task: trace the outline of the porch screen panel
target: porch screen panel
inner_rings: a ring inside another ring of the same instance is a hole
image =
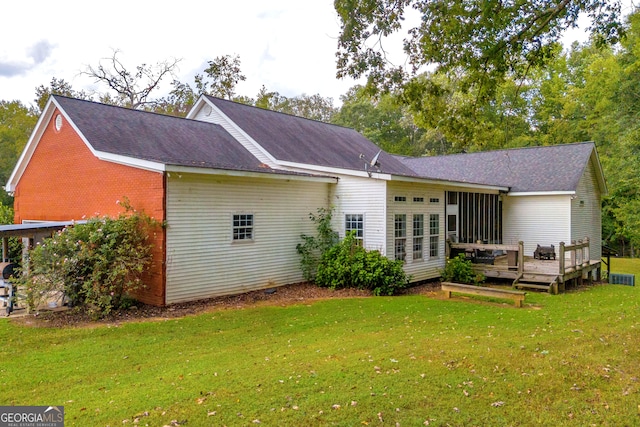
[[[479,193],[458,192],[458,220],[459,242],[464,243],[474,243],[478,241],[485,243],[502,244],[502,203],[499,195]]]

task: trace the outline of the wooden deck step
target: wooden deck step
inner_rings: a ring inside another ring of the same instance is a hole
[[[537,289],[544,290],[553,294],[558,294],[558,278],[556,277],[552,282],[543,284],[539,282],[535,283],[528,282],[523,280],[514,282],[513,287],[516,288],[520,288]]]
[[[544,284],[533,283],[523,282],[519,282],[514,286],[517,288],[527,288],[534,289],[549,290],[549,289],[551,285],[550,284],[542,285]]]
[[[548,284],[557,281],[559,275],[555,274],[533,273],[524,273],[519,280],[521,282]]]

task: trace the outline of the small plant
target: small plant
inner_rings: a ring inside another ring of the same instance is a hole
[[[316,214],[310,213],[309,217],[316,225],[317,236],[311,236],[303,234],[299,237],[304,241],[296,246],[296,250],[301,257],[301,267],[305,280],[310,281],[314,280],[319,262],[325,252],[338,243],[338,233],[331,228],[332,213],[332,209],[319,208]]]
[[[441,274],[443,280],[446,281],[467,284],[481,284],[486,278],[481,274],[476,274],[473,269],[471,261],[465,258],[464,254],[459,254],[455,257],[447,260],[446,265]]]
[[[353,287],[359,289],[367,289],[372,291],[374,295],[393,295],[408,285],[408,278],[403,268],[403,262],[399,260],[391,260],[383,255],[378,251],[369,251],[359,245],[352,231],[342,241],[325,252],[318,266],[315,281],[317,285],[334,289]]]
[[[88,309],[93,318],[102,317],[125,305],[131,305],[131,300],[126,296],[144,287],[143,278],[152,261],[150,231],[160,224],[143,213],[135,211],[126,201],[120,204],[127,210],[117,218],[92,218],[85,224],[78,224],[64,229],[35,247],[30,253],[31,269],[30,276],[26,278],[29,297],[33,308],[43,300],[64,295],[71,306]]]

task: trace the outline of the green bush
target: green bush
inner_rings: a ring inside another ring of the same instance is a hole
[[[473,269],[471,261],[466,259],[464,254],[460,254],[455,257],[447,260],[444,270],[441,273],[442,280],[452,282],[466,284],[478,284],[486,280],[482,274],[476,274]]]
[[[144,287],[142,279],[152,262],[152,247],[150,234],[159,223],[140,212],[135,211],[126,203],[121,203],[127,210],[116,219],[106,217],[89,219],[86,224],[78,224],[65,228],[35,247],[30,253],[30,273],[27,284],[32,305],[36,306],[40,301],[56,294],[65,296],[71,305],[87,309],[94,318],[102,317],[130,302],[127,295]]]
[[[296,247],[297,252],[301,257],[301,267],[305,280],[310,281],[314,281],[318,265],[323,254],[337,243],[339,239],[337,234],[331,227],[332,213],[332,209],[319,208],[316,214],[310,213],[309,217],[316,225],[317,236],[301,235],[303,243],[299,243]]]
[[[337,289],[350,287],[370,290],[376,295],[393,295],[408,285],[408,279],[403,269],[403,262],[399,260],[391,260],[384,256],[378,251],[369,251],[359,245],[353,233],[349,233],[340,243],[333,246],[324,253],[317,268],[317,273],[315,279],[317,285],[333,289]]]

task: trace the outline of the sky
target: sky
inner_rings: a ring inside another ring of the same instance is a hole
[[[112,0],[101,2],[66,0],[49,1],[32,0],[28,1],[12,1],[3,5],[3,12],[0,16],[0,100],[18,100],[27,105],[34,105],[36,86],[48,86],[52,78],[63,79],[72,85],[74,90],[106,90],[82,73],[90,65],[95,67],[113,55],[114,50],[119,50],[118,57],[130,71],[140,64],[152,65],[167,60],[180,59],[176,79],[193,86],[193,78],[196,73],[202,74],[209,62],[222,55],[239,55],[246,80],[238,85],[236,94],[255,97],[262,86],[288,97],[318,94],[325,97],[332,97],[337,105],[341,96],[357,81],[337,79],[335,56],[340,25],[332,0],[181,0],[174,2],[138,0]],[[171,79],[166,79],[166,83],[156,95],[165,96]]]
[[[107,88],[81,73],[89,66],[107,65],[115,50],[119,51],[118,58],[129,71],[142,64],[152,65],[165,61],[180,60],[175,79],[193,86],[193,77],[207,68],[209,62],[222,55],[239,55],[246,81],[238,83],[236,94],[255,97],[262,86],[288,97],[319,94],[333,99],[335,105],[339,105],[339,97],[359,81],[336,78],[336,54],[340,23],[331,0],[179,0],[171,3],[154,0],[112,0],[100,2],[82,0],[30,1],[5,2],[0,20],[0,100],[11,101],[18,100],[27,105],[34,105],[36,87],[43,85],[48,88],[52,78],[63,79],[76,90],[105,92]],[[171,79],[167,78],[155,97],[168,95]],[[584,31],[573,30],[570,40],[583,38]],[[402,64],[404,56],[397,54],[393,61]],[[402,39],[399,35],[395,41],[399,47]]]

